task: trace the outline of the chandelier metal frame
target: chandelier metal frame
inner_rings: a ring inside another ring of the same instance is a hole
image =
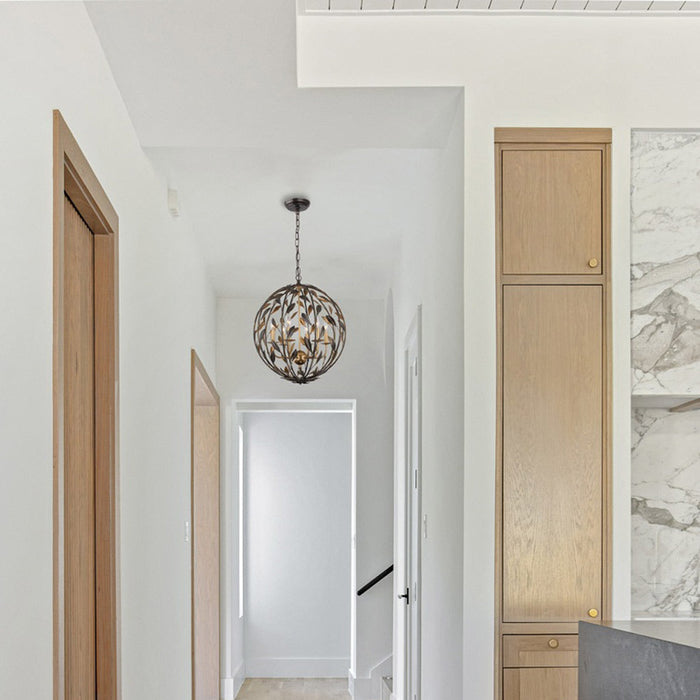
[[[285,207],[295,214],[295,241],[296,259],[295,282],[277,289],[267,298],[258,311],[254,320],[253,337],[256,350],[264,363],[273,371],[284,379],[297,384],[306,384],[323,375],[336,364],[344,349],[346,337],[346,323],[340,307],[327,293],[315,286],[302,283],[300,257],[300,214],[309,208],[310,202],[307,198],[293,197],[284,202]]]

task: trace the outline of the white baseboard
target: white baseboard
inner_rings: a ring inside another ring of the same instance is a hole
[[[371,671],[369,677],[355,677],[352,672],[348,672],[349,686],[349,691],[354,700],[378,700],[382,695],[381,683],[383,675],[391,675],[393,662],[393,656],[389,655],[376,665]]]
[[[234,673],[234,699],[240,691],[242,686],[245,681],[247,676],[245,663],[241,662]]]
[[[393,671],[393,655],[390,654],[386,657],[373,668],[370,673],[370,676],[372,684],[372,694],[373,698],[383,698],[382,692],[383,676],[391,676]]]
[[[222,678],[221,681],[221,696],[222,700],[235,700],[234,683],[234,678]]]
[[[246,660],[246,676],[252,678],[340,678],[345,677],[350,662],[350,658],[253,658]]]
[[[232,678],[224,678],[221,682],[221,696],[223,700],[235,700],[246,678],[245,668],[245,664],[242,662],[235,671]]]
[[[372,683],[372,678],[356,678],[350,673],[348,674],[349,684],[349,690],[351,697],[355,700],[378,700],[378,698],[373,696]]]

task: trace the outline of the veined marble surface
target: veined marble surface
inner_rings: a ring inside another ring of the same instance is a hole
[[[632,609],[634,615],[690,616],[700,612],[700,412],[670,413],[666,409],[638,408],[632,410]]]
[[[700,132],[674,131],[634,131],[632,137],[631,208],[632,256],[631,277],[632,299],[632,391],[637,394],[700,394]]]

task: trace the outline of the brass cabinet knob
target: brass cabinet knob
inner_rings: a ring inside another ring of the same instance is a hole
[[[588,264],[590,268],[597,268],[599,264],[599,260],[596,257],[592,258],[588,261]]]
[[[592,608],[588,611],[588,615],[592,618],[597,618],[599,613],[597,609],[593,608]]]
[[[553,649],[554,649],[558,648],[559,644],[558,640],[553,638],[548,641],[548,646]]]

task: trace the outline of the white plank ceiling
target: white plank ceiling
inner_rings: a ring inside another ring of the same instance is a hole
[[[402,12],[448,12],[467,13],[471,12],[516,13],[556,13],[560,14],[583,13],[618,13],[653,16],[662,13],[683,14],[687,15],[700,13],[700,0],[302,0],[301,6],[309,13],[345,13]]]

